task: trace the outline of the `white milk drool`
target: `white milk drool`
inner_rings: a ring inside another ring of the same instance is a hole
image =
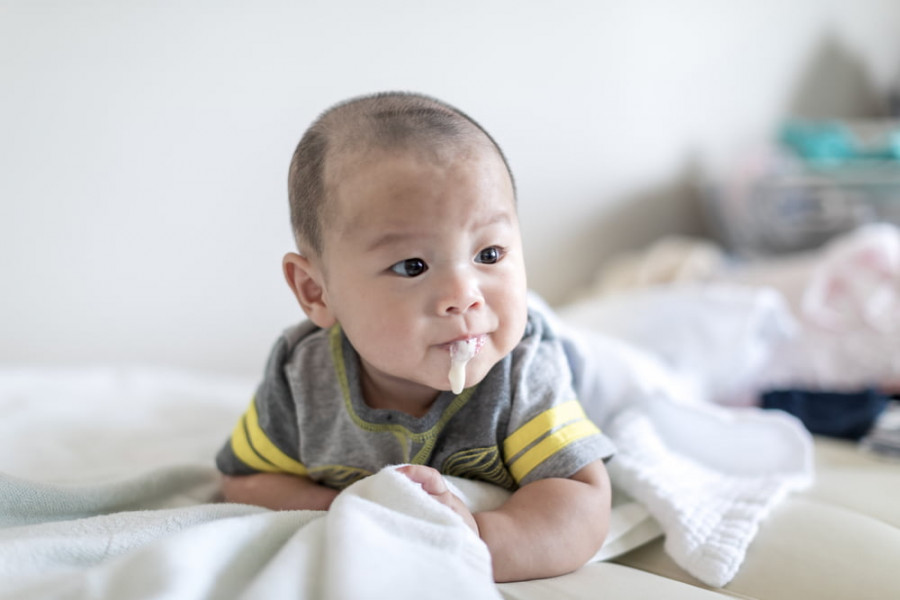
[[[475,355],[477,348],[477,341],[475,337],[470,339],[458,341],[451,344],[450,351],[451,364],[449,374],[449,379],[453,393],[458,394],[462,392],[465,386],[466,371],[465,370],[466,365]]]

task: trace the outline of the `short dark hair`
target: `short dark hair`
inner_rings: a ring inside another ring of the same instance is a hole
[[[505,167],[515,192],[515,183],[507,160],[498,144],[475,120],[449,104],[422,94],[406,92],[384,92],[355,98],[336,104],[320,115],[304,133],[293,155],[289,171],[288,188],[292,228],[299,248],[310,250],[320,256],[323,250],[323,225],[327,193],[325,177],[327,161],[352,151],[418,148],[439,148],[443,146],[485,142],[497,152]]]

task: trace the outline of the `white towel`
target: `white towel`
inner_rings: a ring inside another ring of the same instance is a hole
[[[704,430],[703,416],[687,408],[670,406],[671,415],[678,414],[679,429],[691,441],[665,440],[652,417],[639,410],[626,410],[608,425],[607,431],[622,449],[609,466],[612,480],[644,505],[660,523],[665,534],[665,549],[677,564],[705,583],[718,587],[726,585],[737,573],[761,522],[786,494],[809,485],[811,467],[791,464],[794,457],[799,457],[801,462],[809,457],[802,442],[803,437],[787,422],[746,421],[742,418],[722,419],[710,429]],[[741,473],[739,465],[746,462],[744,457],[759,452],[766,439],[773,438],[781,443],[796,444],[796,453],[775,461],[769,473]],[[679,453],[679,446],[698,446],[697,440],[706,440],[707,461]],[[733,442],[723,443],[729,432],[748,441],[763,430],[767,431],[746,449]],[[736,466],[722,471],[709,465],[724,465],[730,461]],[[673,430],[671,421],[665,425]]]
[[[608,465],[613,485],[642,503],[661,526],[666,536],[665,549],[677,564],[708,585],[722,587],[735,576],[762,521],[785,494],[808,486],[813,479],[812,438],[797,420],[785,414],[751,408],[731,409],[704,402],[711,396],[706,386],[720,377],[669,367],[661,358],[618,339],[589,331],[585,323],[603,323],[602,301],[568,313],[568,322],[558,323],[570,341],[568,351],[576,372],[577,392],[589,416],[615,441],[618,451]],[[723,343],[706,347],[712,358],[728,352],[748,352],[744,344],[729,348],[731,341],[769,339],[772,323],[761,317],[756,304],[742,301],[733,306],[749,311],[750,315],[731,314],[734,321],[759,328],[742,326],[736,338],[715,337]],[[685,332],[676,315],[670,314],[680,331]],[[689,306],[681,299],[671,306]]]

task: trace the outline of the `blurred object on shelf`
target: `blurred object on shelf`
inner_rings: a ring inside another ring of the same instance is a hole
[[[900,122],[886,121],[857,121],[853,122],[792,120],[784,125],[780,134],[780,143],[814,167],[827,168],[859,161],[893,161],[900,160]]]
[[[900,120],[861,120],[857,121],[790,121],[782,128],[779,145],[763,149],[743,159],[723,183],[705,189],[705,209],[720,242],[730,251],[741,257],[759,257],[809,250],[820,246],[833,237],[869,223],[886,222],[900,225]]]
[[[583,293],[590,296],[638,289],[650,286],[683,283],[692,283],[709,279],[724,268],[726,257],[717,244],[682,236],[671,235],[662,237],[647,248],[639,251],[624,252],[614,256],[605,263],[598,273],[592,286]]]

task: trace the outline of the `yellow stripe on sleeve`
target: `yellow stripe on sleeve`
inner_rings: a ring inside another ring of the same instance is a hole
[[[231,448],[237,458],[247,465],[256,470],[267,472],[278,472],[278,468],[260,458],[253,449],[247,437],[245,426],[245,416],[242,416],[235,427],[231,437]]]
[[[259,425],[258,414],[254,398],[245,414],[247,429],[252,447],[259,456],[278,468],[278,470],[303,476],[307,475],[307,470],[304,465],[285,454],[271,442]]]
[[[577,400],[572,400],[562,404],[552,407],[533,418],[510,435],[503,443],[504,458],[508,463],[518,454],[531,444],[551,431],[568,422],[585,418],[583,410]]]
[[[510,471],[517,483],[524,478],[536,467],[548,458],[572,443],[589,436],[599,433],[599,429],[590,421],[586,419],[580,419],[554,432],[529,449],[510,466]]]

